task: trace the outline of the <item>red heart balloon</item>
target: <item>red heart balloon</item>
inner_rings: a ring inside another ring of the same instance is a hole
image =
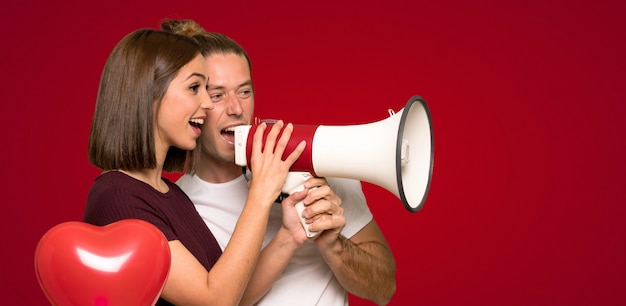
[[[84,222],[72,221],[57,225],[44,234],[37,246],[35,254],[35,269],[38,281],[49,301],[54,305],[154,305],[163,290],[170,266],[170,250],[165,236],[153,225],[145,221],[133,219],[126,219],[104,226],[95,226]]]

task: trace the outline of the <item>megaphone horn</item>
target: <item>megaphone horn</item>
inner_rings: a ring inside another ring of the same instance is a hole
[[[424,99],[418,96],[413,96],[403,109],[387,118],[373,123],[354,125],[302,125],[294,124],[293,132],[285,152],[291,152],[302,139],[307,141],[307,148],[289,170],[294,171],[309,172],[316,176],[327,177],[350,178],[374,184],[384,188],[398,197],[409,212],[416,212],[421,209],[428,193],[432,176],[434,146],[430,111]],[[235,163],[241,166],[247,166],[251,150],[252,138],[257,125],[235,127]]]

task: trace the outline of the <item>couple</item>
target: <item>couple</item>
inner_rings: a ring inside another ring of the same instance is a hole
[[[89,161],[103,170],[90,190],[83,221],[102,226],[128,217],[149,221],[162,231],[168,240],[172,256],[170,271],[158,305],[348,305],[347,291],[380,305],[388,303],[395,290],[395,261],[386,241],[368,209],[358,180],[313,178],[305,182],[305,190],[291,195],[279,204],[275,203],[290,167],[308,144],[302,142],[282,160],[293,126],[279,121],[272,125],[262,150],[263,133],[267,126],[262,123],[254,134],[250,166],[251,178],[248,182],[240,167],[234,164],[234,149],[230,127],[249,123],[253,115],[254,97],[250,60],[242,47],[224,35],[208,32],[191,20],[163,22],[161,31],[145,29],[135,31],[123,38],[113,50],[103,70],[89,141]],[[302,200],[308,206],[303,213],[312,231],[323,231],[317,238],[308,240],[293,205]],[[182,171],[187,172],[175,184],[162,177],[162,171]]]

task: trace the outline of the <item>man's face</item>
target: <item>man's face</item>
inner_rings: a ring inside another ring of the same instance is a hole
[[[240,125],[250,124],[254,109],[254,95],[249,66],[245,57],[232,54],[215,54],[208,57],[206,61],[209,80],[208,84],[209,95],[214,105],[214,109],[207,111],[207,119],[202,127],[201,141],[203,157],[217,162],[234,164],[234,152],[233,131],[228,129]]]

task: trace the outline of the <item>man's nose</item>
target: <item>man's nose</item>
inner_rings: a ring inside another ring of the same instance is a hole
[[[229,114],[235,115],[239,115],[242,114],[242,104],[241,102],[236,95],[231,95],[228,100],[228,106],[227,110]]]

